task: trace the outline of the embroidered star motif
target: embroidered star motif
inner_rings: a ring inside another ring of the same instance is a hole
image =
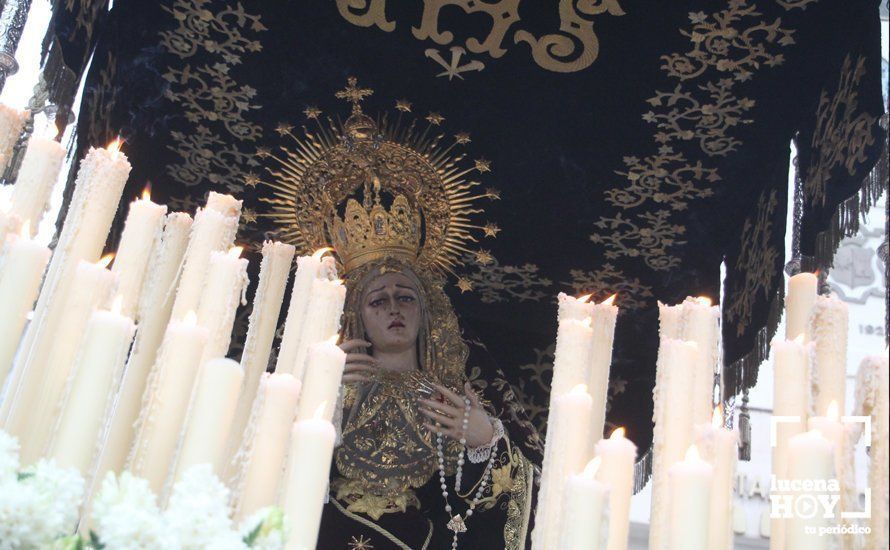
[[[462,277],[458,279],[456,285],[460,290],[462,294],[469,291],[473,291],[473,286],[472,282],[468,279]]]
[[[275,130],[279,135],[283,136],[290,133],[292,131],[293,127],[293,126],[284,123],[280,123],[276,128]]]
[[[445,119],[441,114],[432,112],[425,118],[429,123],[438,127]]]
[[[475,161],[475,168],[478,172],[482,173],[491,171],[491,162],[483,158],[481,158]]]
[[[265,158],[271,156],[270,148],[266,147],[258,147],[256,151],[256,156],[260,157],[261,158]]]
[[[465,144],[470,143],[471,139],[469,134],[465,132],[462,132],[455,135],[455,137],[456,143],[461,144]]]
[[[256,223],[257,219],[257,214],[253,211],[245,207],[242,211],[241,218],[244,224],[252,223]]]
[[[486,196],[493,200],[500,200],[500,191],[495,188],[491,187],[490,187],[486,189]]]
[[[478,264],[485,265],[492,263],[494,259],[490,252],[481,248],[479,251],[475,253],[475,260]]]
[[[412,108],[412,103],[405,99],[401,99],[396,101],[396,109],[402,112],[411,112]]]
[[[502,230],[494,223],[489,221],[483,228],[484,233],[486,237],[493,237],[491,238],[497,237],[497,234]]]
[[[317,119],[322,112],[320,109],[314,106],[308,106],[304,109],[303,114],[309,119]]]
[[[373,550],[374,546],[370,542],[371,539],[365,539],[363,535],[359,535],[359,537],[352,536],[350,543],[347,544],[351,550]]]
[[[246,175],[244,182],[245,185],[250,187],[255,188],[260,181],[259,177],[255,173],[251,172]]]

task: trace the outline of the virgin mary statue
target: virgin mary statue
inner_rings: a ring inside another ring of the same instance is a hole
[[[371,91],[358,88],[353,78],[338,96],[352,101],[352,114],[341,126],[332,122],[297,140],[296,154],[281,156],[281,169],[272,171],[279,197],[290,196],[293,200],[273,202],[273,214],[291,227],[292,241],[305,250],[332,246],[348,289],[340,345],[348,353],[337,417],[339,432],[330,475],[330,495],[323,512],[318,549],[525,549],[532,519],[535,470],[542,456],[541,442],[501,371],[489,366],[481,349],[472,348],[464,341],[458,319],[444,289],[448,276],[459,269],[461,253],[475,240],[469,230],[480,225],[469,218],[481,212],[470,190],[478,184],[464,180],[455,169],[461,160],[437,149],[437,140],[415,136],[411,130],[366,116],[358,103]]]

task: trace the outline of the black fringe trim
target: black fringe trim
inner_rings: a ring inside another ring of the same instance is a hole
[[[652,474],[652,445],[649,448],[639,461],[635,462],[634,469],[634,480],[633,493],[636,494],[640,492],[646,485]]]

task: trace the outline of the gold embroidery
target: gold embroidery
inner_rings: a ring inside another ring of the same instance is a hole
[[[645,306],[649,298],[654,298],[650,287],[641,283],[639,278],[629,278],[616,269],[614,265],[607,262],[594,271],[570,270],[572,281],[566,284],[571,286],[575,294],[593,293],[593,300],[600,301],[614,293],[618,293],[617,302],[621,307],[619,311],[641,308]]]
[[[469,273],[457,282],[458,286],[461,290],[465,288],[471,289],[478,294],[483,303],[494,303],[512,300],[521,302],[528,301],[538,301],[550,295],[549,288],[552,284],[552,281],[539,275],[539,266],[532,264],[525,264],[520,266],[502,265],[487,251],[482,250],[473,255],[464,255],[464,262],[475,267],[476,271]]]
[[[179,67],[169,67],[162,77],[170,83],[164,97],[182,109],[184,118],[196,126],[193,132],[171,132],[173,144],[167,147],[183,158],[179,164],[169,164],[166,171],[175,180],[186,187],[206,183],[230,193],[242,192],[251,169],[260,166],[253,157],[253,151],[242,147],[241,142],[254,142],[262,138],[262,127],[246,118],[249,112],[259,108],[253,101],[257,93],[253,87],[236,82],[230,74],[231,68],[240,64],[244,55],[261,51],[262,44],[248,35],[266,30],[259,16],[248,14],[239,2],[213,11],[208,8],[209,0],[176,0],[171,7],[163,6],[176,22],[177,28],[160,33],[160,43],[165,50],[183,60],[200,54],[210,58],[205,65],[194,67],[187,63]]]
[[[805,9],[809,4],[817,2],[819,0],[776,0],[778,4],[787,10],[795,9],[796,8]]]
[[[733,287],[726,310],[728,321],[736,326],[737,336],[744,334],[751,321],[754,306],[759,295],[768,299],[770,286],[775,275],[775,265],[778,252],[771,242],[773,227],[773,215],[778,204],[776,190],[771,190],[768,200],[763,193],[760,197],[755,214],[746,220],[742,230],[740,253],[735,265],[736,272],[743,274],[744,282]]]
[[[371,539],[365,539],[363,535],[361,535],[357,538],[352,535],[350,543],[348,543],[350,550],[372,550],[375,548],[371,543]]]
[[[118,88],[113,85],[116,75],[116,63],[114,54],[109,51],[102,69],[98,77],[98,84],[92,88],[86,100],[87,104],[85,109],[89,114],[89,122],[88,143],[98,144],[108,142],[115,131],[111,126],[111,113],[116,103]]]
[[[545,374],[552,372],[556,344],[552,344],[543,350],[533,349],[536,357],[534,362],[519,366],[519,370],[523,372],[522,376],[518,377],[518,385],[515,389],[516,400],[520,403],[530,421],[534,426],[538,435],[545,434],[547,415],[550,405],[546,402],[540,403],[536,400],[538,395],[549,396],[550,385],[548,381],[544,379]]]
[[[386,32],[391,32],[395,29],[396,25],[395,21],[388,21],[385,12],[385,6],[386,0],[335,0],[338,10],[343,18],[355,25],[363,27],[368,27],[375,26]]]
[[[449,31],[438,31],[438,21],[441,9],[446,6],[457,6],[463,9],[467,14],[483,13],[491,17],[491,29],[483,41],[471,36],[466,42],[466,46],[472,53],[488,53],[491,57],[496,58],[503,56],[506,51],[501,45],[506,34],[512,25],[519,21],[518,7],[520,0],[500,0],[494,3],[476,0],[425,0],[423,13],[420,26],[412,28],[413,35],[420,40],[430,39],[441,45],[451,44],[455,36]]]
[[[589,1],[575,0],[560,0],[559,6],[560,24],[560,32],[543,36],[536,39],[529,31],[518,31],[515,36],[515,43],[526,42],[531,46],[534,60],[542,67],[551,71],[565,73],[580,71],[590,66],[598,57],[599,49],[599,41],[594,31],[592,17],[606,12],[614,16],[620,16],[625,14],[616,0]]]
[[[827,184],[833,170],[841,164],[851,176],[855,174],[857,165],[866,161],[866,147],[875,143],[871,130],[877,119],[866,112],[858,112],[858,86],[865,72],[865,60],[862,56],[858,57],[854,68],[849,54],[844,60],[836,92],[830,99],[825,89],[822,91],[816,114],[816,124],[811,143],[813,150],[814,161],[807,172],[804,185],[807,200],[811,203],[824,203]]]
[[[674,222],[674,218],[694,200],[712,195],[714,185],[721,180],[718,170],[699,161],[691,162],[675,146],[693,142],[706,157],[724,156],[741,146],[741,140],[734,134],[739,126],[750,123],[744,115],[754,107],[754,100],[737,95],[737,84],[751,79],[760,66],[777,66],[784,62],[783,54],[772,52],[770,46],[786,47],[794,43],[793,30],[781,27],[781,18],[766,22],[754,3],[746,0],[733,0],[718,11],[709,14],[702,11],[689,13],[690,27],[679,32],[690,39],[690,51],[662,56],[662,70],[678,83],[671,92],[659,91],[646,102],[653,108],[642,116],[644,120],[657,126],[653,138],[658,150],[657,154],[645,157],[627,156],[624,160],[628,170],[618,172],[626,179],[605,193],[606,201],[623,211],[604,216],[594,224],[600,231],[591,236],[592,241],[605,247],[608,259],[635,258],[654,270],[667,270],[679,265],[680,259],[673,251],[675,246],[686,242],[678,238],[687,231],[683,224]],[[693,82],[707,74],[718,76],[692,86]]]

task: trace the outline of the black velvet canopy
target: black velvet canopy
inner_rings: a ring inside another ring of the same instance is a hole
[[[758,0],[643,2],[639,0],[321,0],[242,2],[231,0],[116,0],[110,12],[104,0],[59,2],[46,48],[79,74],[95,47],[78,118],[77,155],[120,134],[134,169],[124,196],[135,197],[150,180],[154,199],[193,212],[209,190],[231,193],[246,202],[238,241],[254,248],[285,231],[268,217],[270,152],[294,146],[292,138],[348,116],[349,105],[334,96],[352,75],[373,92],[362,105],[372,117],[402,118],[474,160],[471,178],[482,182],[485,234],[448,288],[468,338],[484,343],[494,362],[507,374],[535,423],[544,424],[555,331],[557,293],[618,295],[619,317],[612,371],[610,424],[628,426],[628,435],[644,449],[651,438],[651,399],[657,347],[657,301],[676,303],[688,295],[722,299],[725,397],[752,385],[782,305],[786,212],[795,202],[788,194],[789,147],[797,141],[801,208],[795,254],[825,269],[841,236],[854,228],[860,201],[869,205],[886,181],[867,177],[885,153],[886,120],[881,95],[878,1]],[[721,290],[720,265],[725,262],[727,276]]]

